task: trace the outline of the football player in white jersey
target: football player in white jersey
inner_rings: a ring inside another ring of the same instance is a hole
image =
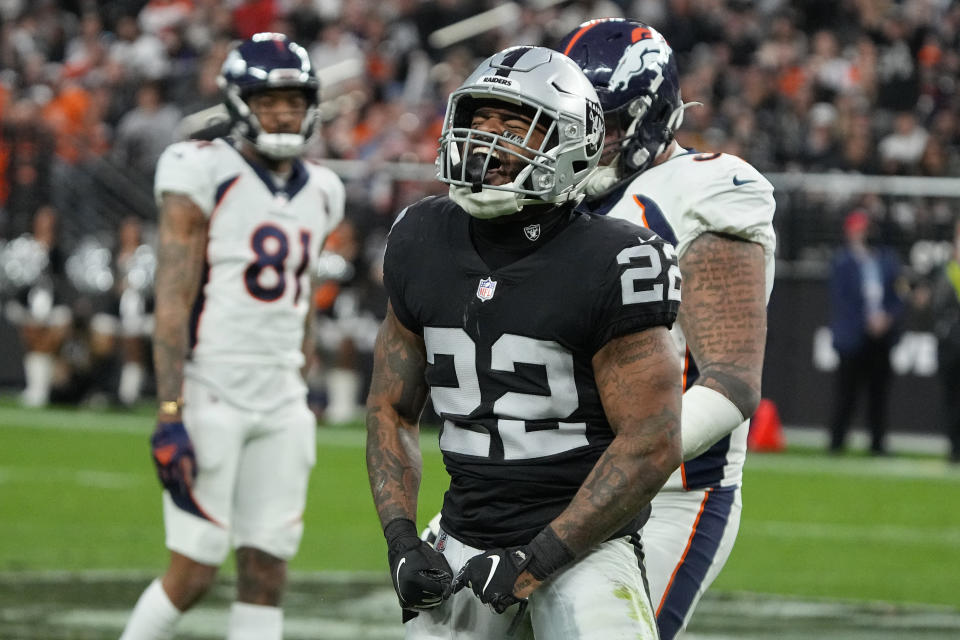
[[[679,77],[672,50],[662,35],[648,25],[620,18],[589,21],[567,35],[557,48],[579,64],[596,89],[605,113],[607,136],[603,166],[590,180],[586,205],[591,211],[629,220],[652,229],[676,246],[684,285],[684,299],[672,334],[685,360],[681,426],[684,462],[652,502],[652,514],[641,535],[661,639],[672,640],[685,628],[700,597],[722,569],[732,549],[740,521],[742,468],[745,456],[748,421],[759,404],[766,329],[766,305],[773,287],[775,236],[772,223],[775,207],[772,185],[751,165],[734,156],[682,148],[673,137],[686,107],[680,96]]]
[[[575,211],[585,179],[596,169],[603,142],[603,114],[594,89],[573,62],[561,54],[541,47],[517,46],[486,59],[450,97],[439,148],[439,179],[450,186],[450,197],[429,197],[404,209],[390,231],[384,261],[384,283],[391,301],[377,339],[367,421],[367,466],[372,491],[387,541],[391,576],[400,601],[407,640],[501,640],[505,637],[576,640],[656,639],[657,633],[636,533],[645,518],[649,501],[680,461],[679,425],[681,362],[669,334],[680,299],[679,269],[671,246],[651,231],[623,220]],[[419,419],[428,392],[443,423],[440,444],[449,478],[435,546],[419,539],[414,521],[420,480]]]
[[[319,84],[306,51],[280,34],[260,33],[229,52],[219,77],[236,138],[173,143],[159,159],[154,186],[160,209],[154,348],[159,406],[157,427],[152,437],[153,457],[162,483],[166,541],[171,557],[167,571],[143,592],[122,635],[123,640],[169,639],[180,616],[205,594],[231,548],[235,549],[239,584],[225,636],[230,640],[280,640],[282,631],[281,593],[285,584],[287,563],[299,546],[309,473],[315,461],[315,420],[306,403],[306,388],[301,371],[311,291],[310,272],[326,236],[343,217],[344,185],[331,171],[299,159],[316,122]]]

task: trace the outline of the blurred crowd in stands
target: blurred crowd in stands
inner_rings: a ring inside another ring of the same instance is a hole
[[[132,278],[124,256],[149,243],[157,214],[150,187],[156,159],[166,145],[189,134],[182,118],[215,106],[220,99],[215,79],[230,41],[264,30],[284,32],[307,48],[321,74],[323,129],[312,142],[311,157],[364,162],[347,176],[349,222],[331,241],[350,264],[317,290],[319,334],[317,377],[361,370],[385,303],[378,279],[379,260],[388,226],[400,208],[424,195],[444,191],[435,181],[391,172],[389,162],[433,164],[447,96],[483,57],[512,44],[553,45],[572,28],[593,17],[626,16],[655,25],[669,40],[681,65],[683,99],[703,104],[687,111],[679,139],[684,146],[739,155],[765,173],[787,175],[833,173],[944,178],[960,176],[960,3],[947,0],[605,0],[596,2],[409,0],[0,0],[0,244],[0,297],[26,310],[17,322],[27,351],[31,307],[23,286],[31,276],[11,263],[15,241],[32,238],[35,250],[49,253],[44,274],[56,281],[48,311],[60,306],[70,310],[70,328],[44,347],[61,355],[72,334],[99,326],[114,338],[84,354],[142,365],[138,388],[149,389],[146,346],[120,348],[124,337],[148,335],[149,281]],[[826,268],[830,251],[840,242],[842,218],[854,207],[868,212],[880,234],[921,277],[937,263],[937,253],[912,256],[918,243],[950,242],[960,197],[817,191],[808,186],[778,191],[779,258]],[[120,298],[133,286],[140,302],[127,306],[148,318],[123,329]],[[473,32],[460,21],[494,9],[486,28]],[[357,410],[352,400],[334,412],[339,420]],[[149,271],[149,249],[143,249],[136,268]],[[38,220],[56,231],[38,233]],[[319,407],[329,403],[320,384]]]

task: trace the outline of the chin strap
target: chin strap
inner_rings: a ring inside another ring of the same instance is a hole
[[[449,197],[472,216],[479,219],[491,219],[516,213],[521,209],[518,193],[509,191],[494,189],[485,189],[475,192],[469,187],[462,187],[450,186]]]
[[[256,138],[255,146],[258,151],[271,158],[282,160],[290,159],[298,156],[302,154],[305,148],[306,140],[303,135],[296,133],[260,133]]]

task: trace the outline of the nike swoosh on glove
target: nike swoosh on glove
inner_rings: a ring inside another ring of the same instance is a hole
[[[507,608],[521,600],[512,594],[518,577],[531,561],[532,555],[525,545],[503,549],[491,549],[471,558],[461,569],[454,582],[453,593],[458,592],[467,585],[482,602],[490,605],[498,614],[504,612]]]
[[[158,422],[157,426],[151,437],[152,456],[161,484],[175,496],[188,495],[197,471],[195,453],[192,443],[181,420],[172,422]]]
[[[451,593],[453,573],[446,559],[428,543],[420,539],[415,524],[410,519],[399,518],[390,522],[384,529],[384,534],[387,540],[389,561],[392,580],[402,608],[407,609],[429,609],[440,605]]]

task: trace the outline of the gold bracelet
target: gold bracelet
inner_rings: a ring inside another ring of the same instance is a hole
[[[181,399],[173,401],[164,401],[159,403],[159,411],[161,414],[174,415],[178,415],[182,407],[183,403]]]

